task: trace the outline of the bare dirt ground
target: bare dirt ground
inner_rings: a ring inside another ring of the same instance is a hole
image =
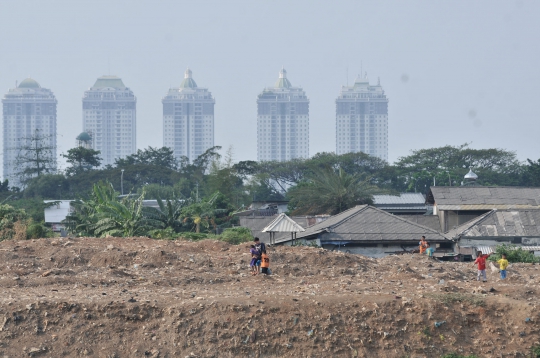
[[[269,249],[273,276],[250,276],[248,245],[233,246],[217,241],[188,242],[157,241],[143,238],[113,239],[79,238],[0,242],[0,357],[236,357],[439,357],[447,353],[474,354],[480,357],[530,357],[530,346],[540,344],[539,285],[539,265],[517,264],[511,266],[507,282],[498,281],[496,272],[488,272],[489,283],[474,282],[476,272],[470,263],[436,262],[417,254],[376,259],[306,247],[279,247]]]

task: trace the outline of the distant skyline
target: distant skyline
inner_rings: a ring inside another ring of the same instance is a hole
[[[137,96],[137,148],[162,147],[162,96],[170,88],[179,86],[188,67],[197,73],[197,80],[211,91],[215,99],[215,144],[226,148],[233,145],[236,161],[257,158],[257,97],[261,89],[272,85],[280,68],[285,67],[293,84],[305,90],[310,102],[310,155],[323,151],[335,151],[335,101],[342,85],[351,85],[363,69],[373,85],[379,78],[389,100],[388,129],[389,162],[408,154],[410,150],[471,142],[473,148],[503,148],[517,152],[519,160],[540,158],[540,122],[536,103],[540,87],[540,44],[537,39],[540,28],[540,3],[536,1],[396,1],[374,2],[348,1],[327,2],[297,1],[236,2],[204,1],[197,2],[126,0],[37,1],[19,2],[0,0],[0,89],[3,95],[26,77],[32,77],[43,87],[52,90],[58,101],[58,154],[75,146],[75,138],[82,130],[82,97],[100,75],[119,76]]]

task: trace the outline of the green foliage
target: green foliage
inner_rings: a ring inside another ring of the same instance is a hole
[[[531,160],[527,158],[527,164],[524,171],[524,177],[522,185],[527,186],[536,187],[540,187],[540,158],[536,161]]]
[[[27,180],[27,186],[22,195],[26,198],[58,199],[69,198],[69,183],[65,176],[60,174],[52,174],[48,175],[44,175]]]
[[[364,179],[357,175],[351,175],[344,172],[341,168],[337,170],[330,168],[316,169],[307,182],[290,189],[287,196],[292,200],[289,206],[294,214],[328,214],[333,215],[360,204],[371,204],[373,195],[386,192],[371,184],[368,179]]]
[[[211,225],[215,230],[217,226],[216,219],[217,215],[226,213],[228,209],[222,209],[216,208],[216,202],[220,197],[220,192],[214,194],[209,198],[200,202],[193,203],[187,206],[182,209],[182,214],[184,218],[183,222],[186,223],[191,222],[196,233],[200,233],[201,226],[202,228],[209,229]]]
[[[150,147],[144,150],[138,149],[136,153],[123,158],[119,158],[115,160],[115,167],[121,168],[138,164],[150,165],[175,170],[178,168],[178,164],[172,149],[167,147],[157,148]]]
[[[66,173],[68,176],[72,175],[93,169],[100,166],[102,158],[99,158],[100,152],[92,149],[81,147],[77,147],[68,150],[67,154],[61,154],[62,157],[66,158],[66,161],[70,166],[66,169]]]
[[[535,345],[531,347],[531,356],[534,358],[540,358],[540,345]]]
[[[220,240],[235,245],[246,242],[252,241],[254,239],[249,228],[243,227],[236,227],[232,228],[226,228],[220,236]]]
[[[30,222],[27,227],[26,229],[26,233],[27,239],[32,239],[47,238],[52,237],[54,236],[52,230],[44,225],[43,223]]]
[[[502,254],[506,254],[507,260],[511,263],[515,263],[519,262],[524,263],[536,263],[540,262],[540,260],[535,256],[533,252],[528,251],[524,250],[521,246],[510,244],[502,244],[496,246],[495,253],[490,256],[488,260],[491,261],[497,261],[502,258]]]
[[[398,174],[394,189],[425,192],[433,183],[434,177],[438,186],[460,185],[464,175],[468,172],[469,168],[473,167],[475,172],[479,177],[478,184],[483,185],[520,185],[520,179],[522,175],[522,167],[516,157],[516,153],[500,149],[475,149],[469,148],[467,143],[460,146],[447,146],[436,148],[423,149],[412,151],[411,155],[399,158],[395,165]]]
[[[74,204],[76,212],[66,219],[69,229],[81,236],[94,236],[99,237],[114,236],[119,237],[142,236],[148,236],[150,231],[163,227],[155,209],[151,210],[143,206],[144,194],[133,200],[128,196],[122,199],[118,199],[118,195],[110,184],[99,183],[94,185],[91,199],[84,201],[79,201]]]
[[[19,239],[26,238],[26,222],[28,217],[25,211],[21,209],[16,209],[9,205],[5,204],[0,204],[0,241],[7,240],[15,238]],[[21,231],[25,234],[21,236]]]

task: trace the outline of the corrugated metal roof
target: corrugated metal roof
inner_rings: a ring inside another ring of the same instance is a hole
[[[474,255],[476,255],[476,251],[481,251],[483,255],[484,254],[491,254],[495,252],[496,248],[496,246],[489,246],[479,245],[481,246],[460,247],[460,253],[465,254],[466,249],[467,250],[472,250]],[[540,251],[540,246],[525,246],[517,245],[510,248],[511,249],[520,249],[528,251]]]
[[[447,236],[452,238],[465,237],[513,237],[517,236],[526,237],[540,237],[540,210],[536,209],[517,209],[513,210],[493,210],[457,227],[447,232]]]
[[[475,208],[468,209],[472,205],[485,205],[488,209],[494,209],[498,205],[507,206],[504,208],[513,208],[519,206],[533,207],[540,206],[540,188],[522,187],[492,187],[472,186],[450,187],[437,187],[435,186],[430,188],[430,192],[427,197],[427,203],[435,203],[439,209],[446,205],[460,206],[460,209],[445,209],[448,210],[482,210]]]
[[[426,236],[428,240],[435,241],[443,241],[447,240],[443,234],[433,229],[405,219],[398,215],[393,215],[377,208],[366,205],[355,207],[333,216],[323,222],[307,228],[305,232],[298,235],[298,238],[307,238],[325,232],[324,240],[355,241],[414,241],[419,240],[422,235]]]
[[[441,205],[437,205],[437,210],[447,210],[460,211],[473,210],[477,211],[498,209],[498,210],[521,209],[540,209],[540,207],[536,206],[515,204],[502,205],[500,204],[472,204],[450,205],[445,204]]]
[[[249,228],[251,232],[254,237],[259,237],[263,242],[267,242],[270,234],[262,232],[265,227],[273,221],[274,221],[277,215],[273,216],[239,216],[241,226]],[[307,228],[312,217],[300,216],[296,216],[291,218],[297,223],[304,228]],[[290,233],[274,233],[276,242],[280,239],[285,239],[290,238]]]
[[[422,193],[402,193],[398,195],[373,195],[373,201],[375,206],[380,207],[379,205],[392,204],[414,204],[425,205],[425,198]]]
[[[282,213],[273,221],[264,228],[261,232],[285,232],[289,233],[294,232],[303,232],[306,230],[293,220],[286,215],[287,214]]]

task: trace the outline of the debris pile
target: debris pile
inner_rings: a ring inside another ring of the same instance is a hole
[[[250,276],[249,271],[249,244],[232,246],[222,242],[207,240],[199,242],[150,240],[145,238],[105,239],[79,238],[0,242],[0,357],[73,357],[77,356],[118,357],[138,356],[161,357],[438,357],[448,353],[484,356],[527,356],[532,346],[540,346],[539,265],[514,264],[509,267],[507,281],[498,280],[497,272],[488,271],[488,283],[477,283],[475,269],[471,263],[439,262],[418,254],[393,256],[378,259],[308,247],[283,247],[269,248],[272,276]]]

